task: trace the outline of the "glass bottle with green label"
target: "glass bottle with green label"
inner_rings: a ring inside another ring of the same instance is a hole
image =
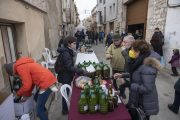
[[[89,95],[89,89],[90,87],[88,83],[87,82],[84,86],[85,90],[84,91],[86,95]]]
[[[22,86],[21,80],[20,77],[14,77],[13,83],[13,87],[14,91],[17,91],[15,92],[19,91]]]
[[[96,76],[100,76],[101,75],[102,77],[102,70],[99,63],[98,65],[97,63],[96,70]]]
[[[115,108],[119,107],[118,106],[118,101],[117,92],[116,90],[113,97],[114,107]]]
[[[93,79],[93,84],[98,82],[98,83],[100,86],[100,82],[98,76],[95,76],[94,81]]]
[[[83,114],[87,113],[88,109],[88,98],[86,94],[85,95],[84,90],[82,90],[80,95],[78,97],[78,105],[79,111],[82,115]]]
[[[103,68],[103,78],[105,79],[109,79],[110,77],[110,70],[107,65],[106,63]]]
[[[99,110],[100,114],[106,114],[108,111],[108,96],[104,93],[106,92],[102,92],[99,99]]]
[[[89,113],[93,114],[97,112],[98,108],[97,99],[97,97],[94,91],[95,90],[91,90],[91,94],[89,96],[89,104],[88,105],[89,109]]]
[[[109,84],[108,95],[109,96],[110,96],[109,91],[112,95],[112,86],[113,85]]]
[[[108,110],[109,112],[113,112],[114,110],[114,106],[113,97],[111,93],[110,98],[108,102]]]

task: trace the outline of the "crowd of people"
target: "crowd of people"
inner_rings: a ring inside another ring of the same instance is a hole
[[[110,65],[112,69],[113,77],[113,84],[116,90],[120,90],[119,95],[126,100],[125,89],[129,88],[129,98],[126,108],[128,109],[135,105],[136,98],[136,94],[139,93],[140,97],[139,107],[143,110],[146,116],[147,120],[149,120],[151,115],[157,115],[159,111],[158,95],[155,82],[158,73],[162,68],[161,62],[163,54],[164,37],[161,31],[159,31],[159,28],[156,28],[154,34],[151,39],[150,44],[143,40],[136,40],[132,35],[128,35],[125,30],[120,34],[111,30],[106,39],[105,44],[108,48],[105,55],[107,60],[110,60]],[[4,66],[7,72],[11,76],[20,76],[22,81],[23,86],[17,93],[14,98],[18,100],[20,96],[26,96],[19,102],[23,102],[26,98],[30,96],[33,89],[36,84],[40,89],[36,93],[34,98],[36,102],[36,112],[41,120],[48,120],[48,115],[47,110],[45,107],[46,102],[49,96],[52,91],[57,91],[55,84],[58,79],[59,83],[71,85],[75,74],[76,73],[80,75],[88,76],[90,72],[75,67],[74,64],[77,53],[78,46],[80,42],[84,41],[86,35],[92,44],[97,44],[99,39],[99,43],[103,43],[105,34],[102,30],[102,32],[86,31],[86,34],[84,30],[76,32],[75,37],[69,36],[67,37],[63,36],[59,43],[57,51],[60,53],[57,59],[55,64],[57,68],[56,71],[59,77],[56,79],[52,72],[37,63],[31,58],[27,57],[23,57],[18,60],[14,63],[5,64]],[[175,99],[173,104],[169,104],[168,107],[170,110],[177,114],[179,110],[180,102],[180,80],[175,89]],[[172,65],[173,77],[178,75],[176,68],[179,67],[179,59],[180,57],[178,49],[173,50],[173,54],[172,59],[168,62]],[[69,113],[65,99],[62,96],[62,114],[65,115]],[[124,78],[124,80],[120,86],[117,85],[117,79]],[[67,94],[69,94],[69,89],[67,89]]]

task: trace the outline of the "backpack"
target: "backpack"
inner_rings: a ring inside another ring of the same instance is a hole
[[[55,72],[58,74],[62,69],[62,67],[61,62],[62,62],[61,58],[61,54],[57,56],[59,57],[56,59],[55,65],[54,63]]]

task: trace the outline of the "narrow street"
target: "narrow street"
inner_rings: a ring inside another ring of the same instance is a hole
[[[158,115],[154,116],[151,116],[151,120],[179,120],[180,116],[180,114],[175,114],[170,111],[167,106],[168,104],[173,102],[174,98],[174,84],[178,78],[179,77],[172,77],[170,76],[171,72],[167,70],[163,69],[163,71],[159,73],[156,80],[156,84],[158,92],[159,104],[159,111]],[[54,98],[54,93],[51,94],[51,98],[50,96],[49,99],[46,105],[49,110],[49,119],[52,120],[68,120],[68,115],[61,115],[62,108],[61,104],[62,106],[62,96],[59,91],[58,95],[58,99],[57,102]],[[94,45],[93,48],[97,57],[100,60],[98,61],[103,61],[104,63],[108,63],[108,66],[110,62],[105,59],[105,51],[104,44],[102,44],[102,43],[97,46]],[[127,99],[122,99],[122,100],[125,105],[128,101],[128,95],[129,91],[127,88],[126,91]],[[39,118],[37,116],[35,120],[39,120]],[[61,86],[62,85],[59,85],[59,90]],[[118,84],[118,81],[117,82]]]

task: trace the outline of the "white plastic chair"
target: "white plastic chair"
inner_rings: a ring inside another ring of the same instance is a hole
[[[44,57],[46,63],[48,63],[48,68],[54,68],[54,65],[49,64],[48,54],[46,53],[42,53]]]
[[[43,62],[45,61],[41,62],[41,65],[46,68],[48,69],[48,65],[47,62]]]
[[[41,65],[46,68],[48,69],[48,66],[47,62],[41,62]],[[55,100],[57,100],[57,90],[55,93]],[[57,79],[57,74],[55,72],[55,76]],[[58,81],[55,82],[58,84]]]
[[[70,103],[71,102],[69,102],[67,93],[66,88],[69,88],[71,96],[72,94],[72,90],[71,86],[67,85],[69,84],[65,84],[61,87],[60,91],[62,95],[62,98],[63,96],[66,101],[68,109],[69,111]]]
[[[55,64],[56,60],[52,60],[51,58],[51,54],[49,49],[47,48],[45,48],[45,50],[47,54],[48,64],[53,65]]]

